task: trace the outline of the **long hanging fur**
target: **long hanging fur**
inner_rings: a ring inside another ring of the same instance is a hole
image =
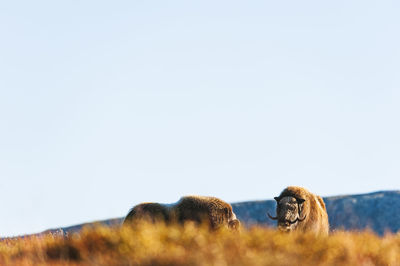
[[[198,223],[207,222],[211,228],[215,229],[221,226],[226,226],[233,229],[237,229],[239,227],[240,223],[233,211],[231,205],[222,200],[214,197],[196,196],[184,196],[177,202],[173,204],[147,203],[142,203],[133,207],[127,215],[123,223],[124,225],[133,223],[138,220],[145,220],[153,223],[161,221],[167,223],[177,222],[182,224],[187,221],[192,221]]]
[[[305,218],[304,220],[299,222],[295,228],[295,230],[304,231],[310,231],[314,232],[318,234],[322,234],[327,235],[329,232],[329,226],[328,215],[326,209],[325,204],[323,200],[320,196],[313,194],[304,188],[295,186],[289,186],[283,190],[277,199],[280,199],[287,196],[305,200],[302,205],[300,216]],[[277,207],[277,214],[278,212],[279,204]]]

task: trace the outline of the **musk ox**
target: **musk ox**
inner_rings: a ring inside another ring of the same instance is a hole
[[[277,202],[276,213],[276,217],[271,216],[268,212],[269,219],[277,220],[278,229],[286,232],[295,231],[309,231],[314,233],[327,235],[329,232],[329,227],[328,216],[324,202],[322,198],[309,192],[309,191],[301,187],[291,186],[284,189],[279,196],[274,198]]]
[[[187,221],[192,221],[199,224],[205,222],[209,224],[210,228],[215,229],[225,226],[231,229],[238,229],[240,224],[230,204],[224,201],[214,197],[196,196],[186,196],[181,198],[178,202],[171,204],[149,203],[142,203],[133,207],[127,215],[123,223],[123,225],[131,224],[139,220],[144,220],[150,222],[164,222],[168,224],[173,223],[178,223],[182,224]]]

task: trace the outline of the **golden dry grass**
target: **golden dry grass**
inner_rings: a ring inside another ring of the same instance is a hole
[[[284,234],[272,229],[256,227],[236,233],[226,230],[210,231],[205,227],[197,227],[190,223],[183,226],[167,226],[163,224],[142,224],[131,228],[114,228],[106,227],[86,228],[79,233],[73,234],[67,237],[52,235],[38,236],[21,239],[11,239],[0,242],[0,265],[247,265],[400,265],[400,234],[379,237],[370,232],[337,232],[327,237],[320,237],[310,234]]]

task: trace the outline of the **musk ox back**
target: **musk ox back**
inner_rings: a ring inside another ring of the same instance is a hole
[[[272,217],[268,212],[268,216],[272,219],[277,220],[277,224],[279,229],[286,232],[295,231],[310,231],[319,234],[323,234],[327,235],[329,232],[329,225],[328,216],[325,205],[321,197],[313,194],[301,187],[290,186],[283,190],[279,196],[274,198],[277,202],[276,217]]]
[[[192,221],[199,224],[201,223],[205,223],[209,224],[210,228],[215,229],[225,226],[232,229],[238,229],[240,223],[232,209],[230,204],[215,197],[193,196],[184,196],[177,202],[173,204],[145,203],[139,204],[132,208],[126,217],[123,224],[125,225],[134,223],[139,220],[144,220],[150,222],[178,223],[182,224],[188,221]]]
[[[143,220],[149,222],[154,222],[152,223],[164,221],[165,222],[169,222],[171,218],[169,209],[167,206],[157,203],[141,203],[132,208],[124,220],[124,224],[132,222],[138,220]]]

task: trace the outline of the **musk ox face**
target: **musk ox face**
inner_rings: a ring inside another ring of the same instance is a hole
[[[307,217],[301,214],[303,209],[303,204],[305,200],[303,199],[290,196],[286,196],[281,198],[277,197],[273,198],[277,201],[277,205],[276,212],[277,216],[273,217],[268,214],[269,217],[274,220],[277,220],[278,227],[281,231],[288,232],[295,230],[298,225]]]

